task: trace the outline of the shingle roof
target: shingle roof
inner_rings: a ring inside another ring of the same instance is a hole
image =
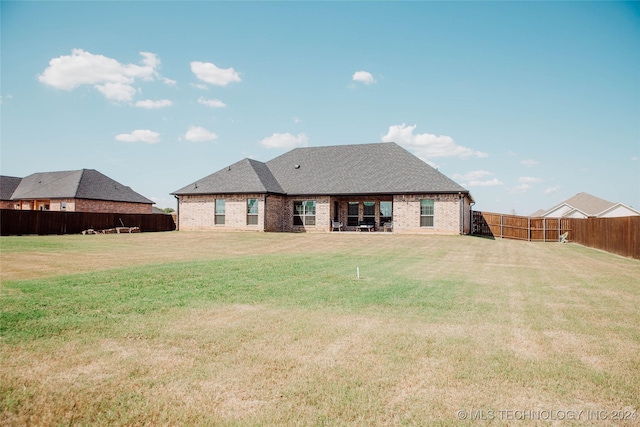
[[[270,192],[293,195],[397,194],[406,193],[468,193],[467,190],[395,143],[383,143],[296,148],[265,163],[247,159],[230,166],[231,170],[224,169],[191,184],[173,193],[178,195],[187,194],[198,194]],[[240,166],[248,161],[252,166],[252,170],[245,165],[243,170]],[[237,174],[231,174],[235,169]]]
[[[12,195],[12,200],[47,198],[45,199],[66,198],[88,199],[151,204],[155,203],[129,188],[93,169],[81,169],[83,170],[36,173],[23,178]]]
[[[238,193],[279,193],[284,194],[283,190],[274,177],[266,164],[252,159],[244,159],[227,167],[190,184],[172,193],[184,195],[189,194],[218,194],[225,193],[229,194]]]
[[[596,216],[602,212],[614,206],[616,204],[587,193],[581,192],[548,210],[546,212],[552,211],[563,205],[566,205],[581,211],[589,216]]]
[[[11,200],[13,194],[15,190],[21,182],[22,178],[17,177],[5,176],[0,176],[0,200],[4,200],[6,201]]]

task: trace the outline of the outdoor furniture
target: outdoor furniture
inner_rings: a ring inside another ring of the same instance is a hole
[[[358,226],[357,231],[361,231],[366,230],[370,232],[374,230],[375,228],[375,223],[364,221],[360,221]]]
[[[393,222],[391,221],[387,222],[385,222],[383,226],[383,230],[384,232],[388,231],[392,232],[393,230]]]
[[[337,229],[338,231],[342,231],[343,225],[343,223],[336,221],[332,221],[332,231],[334,231]]]

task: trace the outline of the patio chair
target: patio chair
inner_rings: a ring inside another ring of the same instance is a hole
[[[334,231],[337,229],[339,232],[342,231],[343,225],[343,223],[336,221],[332,221],[332,231]]]
[[[393,230],[393,222],[391,221],[387,222],[385,222],[383,226],[383,230],[384,232],[388,231],[392,232]]]

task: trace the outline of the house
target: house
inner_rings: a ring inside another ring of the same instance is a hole
[[[579,218],[596,217],[600,218],[609,217],[616,217],[635,216],[640,215],[640,211],[620,203],[614,203],[597,197],[587,193],[582,192],[564,201],[548,210],[541,210],[537,211],[530,216],[535,217],[560,218]]]
[[[5,176],[0,176],[0,209],[15,209],[15,203],[12,199],[13,194],[15,190],[21,182],[22,178],[17,177]]]
[[[390,231],[398,233],[464,234],[470,231],[470,205],[475,202],[467,190],[395,143],[383,143],[296,148],[265,163],[250,159],[245,159],[194,182],[172,193],[178,200],[178,230],[213,230],[217,231],[242,230],[299,232],[304,231]]]
[[[4,176],[0,177],[0,187],[2,191],[2,208],[22,210],[33,210],[91,212],[110,212],[140,214],[151,214],[153,201],[148,199],[116,181],[93,169],[81,169],[83,170],[35,173],[24,178],[18,178]]]

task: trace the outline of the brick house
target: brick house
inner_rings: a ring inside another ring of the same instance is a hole
[[[2,209],[90,212],[113,213],[148,214],[152,213],[152,206],[154,202],[135,192],[129,187],[125,186],[97,171],[92,169],[84,169],[72,171],[48,172],[36,173],[23,178],[8,177],[4,176],[0,177],[0,187],[2,194]]]
[[[465,234],[470,232],[470,209],[473,199],[467,190],[395,143],[384,143],[296,148],[265,163],[250,159],[244,159],[171,193],[178,199],[178,229],[223,231],[240,230],[296,232],[341,230],[348,231],[388,231],[400,233]]]

